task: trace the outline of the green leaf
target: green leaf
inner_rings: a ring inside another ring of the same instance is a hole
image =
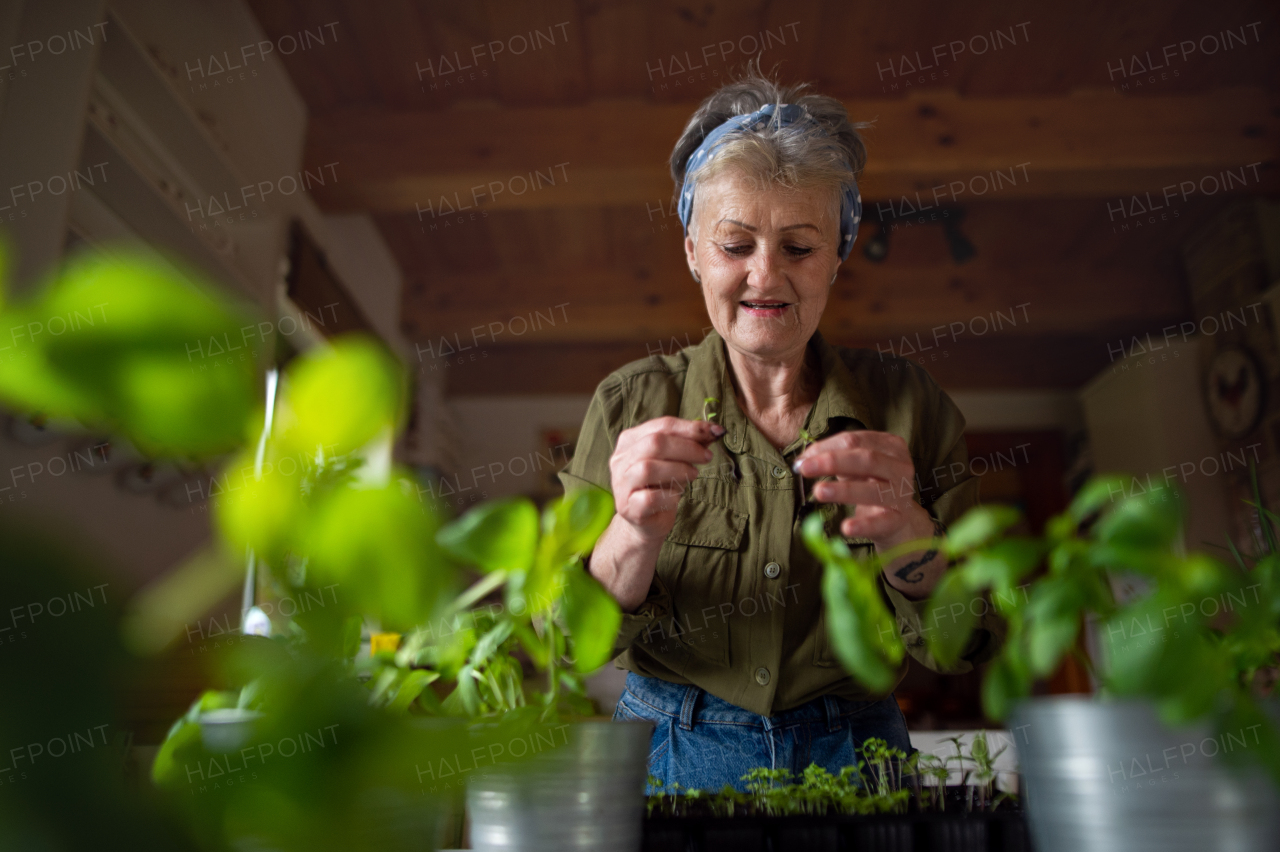
[[[436,521],[429,507],[406,495],[396,482],[382,488],[341,487],[321,496],[300,531],[296,548],[298,555],[309,557],[308,572],[316,585],[338,584],[335,595],[345,606],[380,619],[383,627],[408,632],[412,627],[432,617],[446,590],[454,584],[454,568],[435,542]]]
[[[514,624],[509,620],[504,620],[499,622],[481,636],[472,651],[468,661],[469,665],[478,669],[487,663],[511,634]]]
[[[256,678],[240,689],[235,708],[256,710],[261,709],[264,700],[265,684],[261,678]]]
[[[174,724],[156,754],[151,769],[151,779],[157,786],[173,788],[186,780],[178,757],[180,753],[198,745],[201,739],[201,730],[199,724],[184,717]]]
[[[973,604],[980,601],[985,605],[985,600],[968,585],[966,573],[962,570],[951,570],[943,574],[930,597],[928,623],[924,632],[930,650],[939,663],[946,667],[954,666],[967,646],[980,614],[974,612]]]
[[[578,555],[589,553],[595,542],[608,525],[614,511],[612,496],[601,488],[576,489],[553,502],[544,510],[542,518],[542,535],[532,569],[525,577],[523,586],[511,590],[513,594],[521,595],[531,613],[551,612],[564,591],[566,565]]]
[[[1076,577],[1067,576],[1052,576],[1044,579],[1033,588],[1027,610],[1028,662],[1033,675],[1046,676],[1052,672],[1073,644],[1079,631],[1081,612],[1085,596]]]
[[[356,614],[346,617],[343,628],[343,657],[349,660],[355,657],[360,650],[362,635],[362,618]]]
[[[361,449],[379,435],[394,429],[401,421],[406,397],[406,385],[403,368],[379,341],[365,335],[353,334],[335,338],[330,345],[311,350],[297,360],[289,369],[280,401],[279,422],[280,441],[285,450],[306,457],[321,448],[328,457],[343,455]]]
[[[1044,546],[1038,540],[1023,538],[1012,538],[999,541],[985,549],[974,552],[967,559],[962,569],[968,578],[969,585],[974,588],[991,587],[1002,593],[1007,593],[1017,585],[1020,580],[1034,569],[1044,555]]]
[[[824,518],[817,512],[811,512],[802,523],[802,536],[807,548],[821,561],[825,563],[832,562],[836,557],[832,550],[831,544],[825,534]]]
[[[1183,503],[1180,493],[1175,490],[1157,487],[1143,493],[1125,498],[1096,524],[1093,533],[1099,542],[1122,547],[1146,550],[1171,547],[1182,525]]]
[[[547,668],[549,660],[549,650],[545,642],[538,637],[530,625],[523,623],[517,623],[514,629],[515,633],[522,647],[537,669],[543,670]]]
[[[171,266],[140,256],[85,254],[69,262],[50,287],[4,312],[4,325],[26,330],[24,340],[14,342],[25,357],[0,360],[0,396],[22,410],[91,422],[123,434],[144,453],[153,456],[213,455],[232,449],[239,441],[258,394],[259,341],[254,320],[214,289],[179,275]]]
[[[430,683],[439,678],[439,674],[422,669],[415,669],[408,674],[401,683],[395,696],[387,706],[388,710],[393,713],[405,713],[414,700],[425,690]]]
[[[482,504],[441,529],[437,535],[438,543],[456,557],[489,572],[498,570],[525,571],[531,568],[537,545],[539,520],[536,507],[528,498],[515,497]]]
[[[622,619],[621,611],[616,601],[600,583],[579,566],[567,569],[563,614],[572,643],[575,669],[583,673],[595,671],[609,661]]]
[[[284,554],[297,534],[297,527],[303,513],[301,476],[281,474],[279,466],[274,466],[259,479],[252,477],[253,455],[247,450],[234,457],[225,467],[219,482],[225,484],[225,491],[215,503],[214,509],[217,526],[224,537],[240,551],[249,548],[268,563],[282,564]]]
[[[864,685],[876,693],[887,693],[897,680],[897,667],[904,651],[897,629],[873,583],[855,571],[847,571],[839,565],[829,564],[824,569],[822,591],[825,604],[829,637],[838,658],[847,670]]]
[[[999,720],[1005,719],[1016,704],[1030,694],[1031,678],[1008,652],[999,655],[992,661],[982,685],[982,698],[984,710],[988,717]]]
[[[602,489],[594,488],[576,489],[551,503],[543,515],[543,533],[552,542],[554,558],[564,561],[576,555],[589,553],[597,540],[607,527],[615,511],[612,495]]]
[[[463,667],[458,674],[456,687],[443,702],[443,708],[449,715],[463,715],[473,717],[479,714],[481,703],[474,670],[470,665]]]
[[[947,551],[952,554],[960,554],[981,546],[998,534],[1019,521],[1020,515],[1017,510],[1007,506],[976,506],[958,520],[948,531],[946,538]]]
[[[1073,539],[1077,530],[1077,523],[1068,512],[1053,517],[1045,524],[1045,534],[1051,542],[1063,542]]]
[[[1109,475],[1090,479],[1075,496],[1068,508],[1067,514],[1077,525],[1095,513],[1100,511],[1113,502],[1114,498],[1125,494],[1126,484],[1124,477],[1116,475]]]

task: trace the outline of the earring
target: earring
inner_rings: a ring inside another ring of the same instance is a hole
[[[691,270],[692,276],[696,283],[701,284],[700,276],[696,270]]]

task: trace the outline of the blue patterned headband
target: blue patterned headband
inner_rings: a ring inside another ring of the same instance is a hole
[[[787,126],[803,120],[810,120],[802,107],[788,104],[779,105],[769,104],[755,112],[747,115],[731,118],[711,131],[688,159],[678,204],[678,213],[686,234],[693,207],[693,188],[689,178],[714,155],[715,149],[729,132],[746,129],[763,130],[770,123],[769,119],[779,127]],[[851,180],[843,191],[840,218],[840,244],[838,253],[842,261],[846,259],[852,250],[861,216],[861,198],[855,182]]]

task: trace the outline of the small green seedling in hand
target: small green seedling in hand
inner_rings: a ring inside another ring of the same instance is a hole
[[[717,411],[712,411],[708,412],[708,406],[714,404],[718,404],[719,400],[714,397],[708,397],[704,399],[704,404],[702,420],[705,421],[710,421],[717,416]]]
[[[809,445],[816,441],[805,428],[801,428],[799,434],[802,444],[800,452],[802,454]],[[810,499],[809,495],[805,495],[805,486],[803,474],[796,473],[799,479],[800,489],[804,502],[808,503]]]

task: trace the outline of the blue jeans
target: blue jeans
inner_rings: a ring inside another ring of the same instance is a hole
[[[647,720],[655,723],[648,761],[648,773],[668,786],[675,782],[685,789],[720,790],[727,784],[744,791],[741,776],[758,767],[790,769],[796,780],[810,763],[816,763],[834,774],[858,761],[856,749],[867,738],[879,737],[908,755],[913,752],[903,716],[892,694],[884,699],[856,702],[828,695],[770,717],[760,716],[693,687],[627,673],[626,686],[615,711],[614,720]]]

